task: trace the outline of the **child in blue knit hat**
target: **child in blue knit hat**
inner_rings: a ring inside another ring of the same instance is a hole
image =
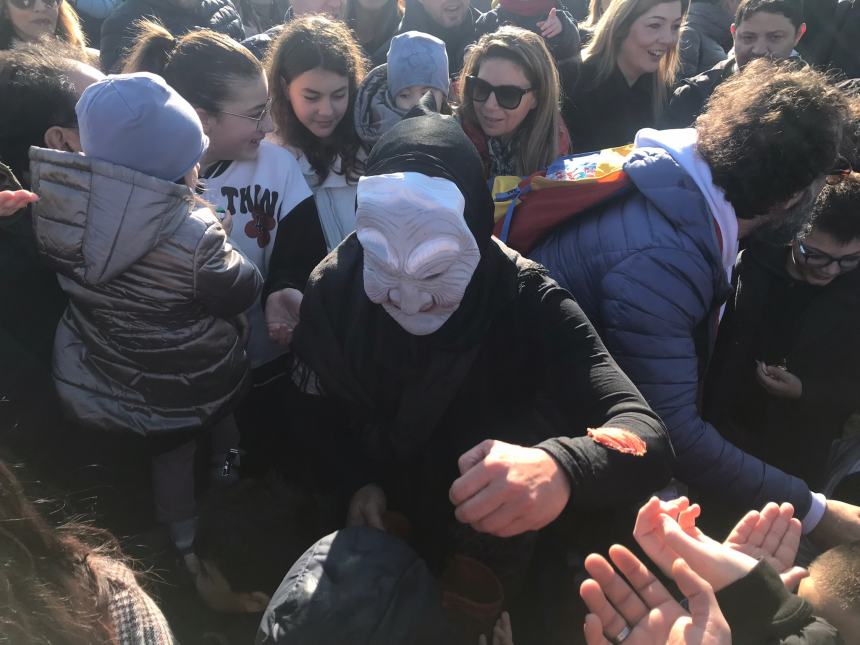
[[[208,144],[195,109],[158,76],[142,73],[107,77],[84,91],[76,107],[83,155],[31,148],[32,189],[41,197],[32,214],[39,249],[56,271],[70,302],[55,335],[53,376],[66,411],[82,425],[98,429],[144,436],[151,456],[156,519],[168,526],[173,541],[189,568],[194,568],[193,544],[197,512],[194,470],[197,442],[206,434],[212,449],[207,460],[215,480],[229,480],[229,456],[237,447],[239,435],[231,412],[247,387],[249,370],[240,315],[256,301],[263,282],[254,264],[232,245],[220,220],[195,198],[198,163]]]
[[[355,106],[355,121],[356,129],[367,151],[386,132],[404,117],[421,99],[428,91],[433,94],[437,109],[443,111],[447,109],[447,99],[450,87],[447,50],[443,41],[431,35],[415,31],[409,31],[396,36],[391,40],[386,63],[372,70],[365,78],[358,90]]]

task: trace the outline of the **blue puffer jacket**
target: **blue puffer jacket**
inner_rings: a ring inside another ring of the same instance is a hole
[[[768,501],[793,502],[799,518],[804,516],[810,507],[810,492],[805,483],[748,455],[724,439],[715,428],[702,420],[697,406],[698,384],[709,354],[716,313],[730,291],[719,248],[714,221],[704,196],[693,180],[664,149],[640,147],[631,154],[624,167],[636,188],[592,213],[580,215],[549,236],[530,256],[550,269],[550,274],[572,293],[599,332],[611,354],[666,423],[676,453],[675,476],[690,485],[726,496],[757,509]]]

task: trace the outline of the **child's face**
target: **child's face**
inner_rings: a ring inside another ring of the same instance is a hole
[[[395,96],[395,103],[397,108],[401,110],[408,111],[417,105],[428,90],[432,92],[436,102],[437,108],[441,106],[445,96],[442,91],[426,86],[415,85],[404,88]]]
[[[296,117],[312,134],[321,139],[331,136],[347,112],[349,101],[349,79],[336,73],[316,67],[300,75],[288,84],[281,79]]]
[[[806,600],[813,606],[814,614],[824,619],[837,629],[844,643],[860,642],[860,617],[850,610],[842,608],[839,602],[817,588],[813,574],[802,580],[798,589],[797,595]]]
[[[198,112],[210,142],[206,157],[206,163],[230,160],[242,161],[256,159],[261,141],[274,129],[268,110],[268,88],[265,76],[261,74],[255,78],[236,79],[230,84],[234,89],[232,95],[220,107],[220,111],[215,113]]]

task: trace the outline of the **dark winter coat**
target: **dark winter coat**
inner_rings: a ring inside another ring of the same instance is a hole
[[[704,1],[694,2],[689,7],[685,26],[680,38],[680,50],[681,66],[679,73],[682,78],[689,78],[705,72],[721,61],[725,60],[733,45],[730,29],[734,17],[720,4]]]
[[[571,15],[566,11],[559,7],[556,14],[562,26],[562,32],[553,38],[545,41],[556,61],[580,58],[581,41],[578,28]],[[501,26],[510,25],[522,28],[540,35],[540,30],[537,26],[537,22],[546,20],[547,16],[526,16],[518,15],[508,11],[500,6],[477,18],[476,27],[478,37],[494,32]]]
[[[662,129],[684,128],[692,126],[698,116],[704,111],[706,103],[718,85],[732,76],[737,68],[735,59],[731,57],[718,63],[710,69],[692,78],[684,78],[675,90],[669,104],[660,117],[659,124]]]
[[[860,54],[856,45],[860,40],[860,0],[841,0],[836,7],[832,21],[823,20],[823,30],[827,35],[820,39],[818,48],[814,53],[816,63],[820,66],[839,71],[847,78],[860,78]]]
[[[832,442],[840,436],[847,418],[860,407],[860,335],[860,270],[839,277],[825,287],[814,287],[791,277],[785,267],[789,251],[783,247],[752,246],[741,253],[735,270],[736,292],[726,309],[705,390],[705,414],[728,439],[751,454],[808,482],[813,489],[820,490],[825,482],[827,461]],[[800,399],[785,399],[768,394],[755,378],[756,360],[762,360],[771,365],[783,365],[803,383]]]
[[[449,63],[449,74],[453,77],[458,75],[462,69],[466,48],[478,40],[478,34],[475,24],[482,14],[476,9],[470,7],[462,23],[454,28],[444,28],[430,17],[418,0],[409,0],[406,4],[405,12],[396,33],[391,36],[404,33],[408,31],[420,31],[437,37],[445,42]],[[371,62],[375,67],[386,62],[391,38],[384,42],[372,56]]]
[[[12,403],[18,400],[30,399],[44,403],[46,392],[53,389],[50,376],[54,334],[59,320],[66,306],[67,300],[57,281],[55,273],[39,256],[34,236],[30,208],[26,208],[9,217],[0,218],[0,301],[3,305],[0,309],[0,367],[0,398]],[[0,163],[0,190],[18,190],[22,187],[8,168]]]
[[[258,645],[332,645],[336,643],[359,645],[458,645],[462,642],[455,634],[442,605],[442,589],[419,556],[403,541],[383,531],[361,526],[343,529],[321,539],[309,548],[291,568],[274,594],[261,620],[256,639]]]
[[[241,42],[245,36],[241,17],[231,0],[202,0],[197,8],[188,10],[169,0],[126,0],[115,8],[102,24],[100,50],[101,66],[106,73],[117,72],[126,49],[133,45],[136,36],[133,24],[141,18],[156,19],[161,22],[170,33],[176,36],[180,36],[189,31],[200,28],[208,28],[227,35]]]
[[[251,36],[243,40],[241,44],[251,51],[259,60],[263,61],[266,57],[269,48],[274,41],[283,29],[286,24],[293,20],[294,16],[292,7],[290,5],[285,14],[282,23],[274,26],[262,33]]]
[[[83,155],[31,148],[32,190],[42,197],[34,209],[34,228],[39,251],[56,271],[69,300],[54,341],[54,380],[60,397],[70,414],[84,425],[99,429],[147,434],[200,428],[231,410],[248,383],[248,363],[244,343],[232,319],[246,311],[259,295],[263,280],[253,263],[232,245],[211,210],[196,207],[188,188]]]
[[[530,255],[549,269],[552,276],[573,294],[615,359],[666,424],[676,454],[675,475],[681,481],[743,501],[747,509],[761,507],[767,500],[792,501],[800,518],[808,511],[811,496],[805,483],[744,453],[701,418],[698,408],[698,384],[707,366],[716,313],[730,291],[710,210],[700,189],[665,149],[635,148],[624,166],[636,189],[591,212],[581,214],[549,236]]]
[[[572,152],[585,152],[632,143],[638,130],[656,125],[652,99],[653,74],[642,75],[633,86],[629,85],[618,67],[606,80],[596,84],[596,65],[591,61],[585,61],[580,67],[579,75],[563,106],[562,114],[570,134]]]
[[[718,604],[731,630],[732,644],[737,645],[842,645],[843,641],[834,627],[822,619],[813,615],[813,608],[809,603],[788,591],[777,573],[766,561],[762,560],[747,575],[716,593]]]

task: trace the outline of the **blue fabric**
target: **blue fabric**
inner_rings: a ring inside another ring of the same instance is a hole
[[[387,76],[390,95],[393,101],[400,91],[414,85],[421,85],[439,89],[447,96],[449,91],[448,58],[445,42],[432,35],[416,31],[408,31],[392,37],[387,56]]]
[[[664,150],[639,148],[628,159],[624,167],[637,189],[591,212],[578,216],[546,238],[532,253],[531,258],[545,265],[562,286],[570,290],[600,334],[610,352],[666,424],[676,455],[675,476],[690,485],[726,496],[755,509],[772,500],[792,502],[801,518],[810,506],[809,489],[803,481],[767,465],[726,441],[715,428],[701,419],[697,404],[702,352],[697,352],[697,339],[705,329],[731,289],[721,261],[714,222],[702,195],[693,181]]]
[[[82,148],[85,155],[138,171],[150,176],[172,181],[180,179],[193,168],[203,155],[209,143],[195,109],[159,76],[145,72],[113,75],[90,86],[83,92],[76,106]]]

